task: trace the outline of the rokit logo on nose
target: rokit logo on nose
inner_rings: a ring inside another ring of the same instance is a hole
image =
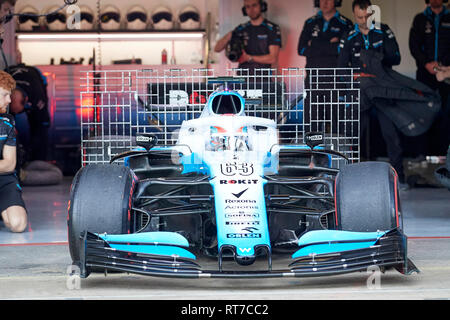
[[[238,179],[236,180],[220,180],[220,184],[238,184],[242,185],[258,184],[258,179]]]

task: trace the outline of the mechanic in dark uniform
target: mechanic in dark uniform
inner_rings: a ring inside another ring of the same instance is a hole
[[[0,70],[0,215],[6,227],[13,232],[22,232],[26,229],[27,223],[27,215],[24,202],[22,198],[22,191],[17,177],[15,172],[16,162],[16,139],[14,123],[14,118],[7,113],[8,106],[11,101],[11,92],[15,87],[15,80],[7,73]]]
[[[322,68],[337,68],[338,48],[341,37],[352,29],[353,23],[347,18],[341,15],[335,8],[341,6],[342,0],[314,0],[314,6],[320,8],[319,12],[315,16],[308,19],[305,23],[300,36],[297,50],[299,55],[306,57],[306,68],[321,68],[318,70],[307,70],[305,82],[305,87],[307,95],[304,101],[304,122],[308,131],[330,131],[330,129],[320,127],[325,119],[328,121],[333,118],[332,128],[336,132],[338,114],[332,116],[330,112],[337,113],[336,107],[325,109],[323,107],[325,103],[337,100],[337,92],[329,90],[334,88],[335,78],[335,70],[323,70]],[[331,91],[334,95],[333,97],[329,96]],[[346,131],[341,128],[340,132]]]
[[[243,14],[251,18],[248,22],[240,25],[232,31],[228,33],[216,43],[214,50],[219,53],[224,50],[233,37],[240,39],[243,45],[244,49],[242,54],[238,60],[239,64],[238,68],[248,69],[250,74],[255,74],[255,69],[270,68],[277,68],[279,52],[282,45],[281,40],[281,32],[279,26],[271,22],[263,17],[263,13],[267,10],[267,2],[260,0],[244,0]]]
[[[340,6],[342,1],[334,0],[315,0],[315,6],[321,8],[317,14],[306,21],[300,36],[298,44],[298,55],[306,57],[306,68],[337,68],[338,50],[339,42],[342,36],[350,31],[354,24],[347,18],[341,15],[336,9],[337,6]]]
[[[11,111],[23,108],[27,115],[29,127],[29,138],[27,139],[21,135],[21,140],[27,152],[28,156],[27,161],[41,160],[46,162],[48,154],[48,133],[50,125],[50,116],[48,106],[47,84],[45,78],[39,70],[35,67],[20,63],[14,66],[10,66],[6,71],[11,74],[15,81],[17,86],[12,96]]]
[[[368,23],[371,15],[368,10],[371,5],[370,0],[354,0],[352,5],[355,22],[354,29],[341,39],[339,50],[338,68],[360,68],[361,82],[365,76],[370,76],[365,71],[365,67],[361,62],[360,57],[362,50],[371,50],[379,53],[384,56],[382,64],[387,67],[391,67],[400,64],[401,58],[398,44],[394,34],[388,26],[380,23],[379,25]],[[405,180],[403,166],[403,149],[401,143],[401,137],[394,123],[385,115],[381,112],[376,112],[368,99],[365,99],[363,90],[361,90],[360,117],[361,141],[361,145],[364,145],[370,118],[370,114],[374,111],[380,125],[382,135],[387,147],[387,154],[391,164],[397,172],[399,177],[400,183],[404,184]]]
[[[431,88],[439,91],[442,101],[442,109],[440,114],[426,136],[418,140],[429,145],[425,152],[429,152],[427,154],[445,155],[450,141],[450,111],[448,105],[448,100],[450,89],[450,85],[444,82],[440,82],[436,79],[436,75],[439,65],[450,66],[450,12],[443,4],[444,0],[426,0],[428,5],[425,11],[415,16],[410,32],[409,45],[411,53],[416,61],[417,67],[416,79],[425,84]]]

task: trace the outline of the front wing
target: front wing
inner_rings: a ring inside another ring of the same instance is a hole
[[[189,278],[264,278],[287,277],[310,277],[335,275],[359,271],[365,271],[372,266],[377,266],[381,268],[394,268],[401,273],[407,275],[419,271],[416,267],[407,257],[407,237],[398,230],[394,230],[378,233],[367,233],[365,237],[361,237],[361,232],[349,238],[349,232],[328,230],[318,231],[314,240],[309,243],[305,243],[299,240],[300,249],[292,256],[292,262],[283,270],[272,270],[272,253],[270,248],[266,248],[266,255],[268,262],[267,269],[258,271],[224,271],[222,267],[222,255],[220,249],[218,257],[218,268],[214,270],[204,270],[195,257],[188,249],[187,244],[180,240],[170,241],[171,237],[165,237],[166,243],[155,241],[154,232],[149,241],[144,241],[142,233],[135,243],[135,235],[124,235],[123,239],[112,238],[108,239],[105,235],[84,232],[80,239],[83,243],[80,255],[81,259],[79,263],[82,278],[86,278],[93,271],[115,271],[162,277]],[[330,239],[326,240],[329,235],[333,235]]]

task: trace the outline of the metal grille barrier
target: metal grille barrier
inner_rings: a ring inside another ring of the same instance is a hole
[[[352,162],[358,162],[360,157],[359,122],[359,83],[353,69],[310,69],[288,68],[277,72],[273,69],[257,69],[253,75],[244,69],[228,69],[225,76],[216,74],[213,69],[194,69],[190,70],[172,69],[161,71],[148,69],[121,71],[111,70],[89,71],[84,74],[81,95],[81,153],[83,166],[94,163],[106,163],[116,154],[133,149],[136,145],[135,140],[136,133],[155,133],[161,145],[173,145],[177,139],[177,132],[183,120],[189,120],[199,117],[210,94],[221,86],[237,91],[246,99],[246,115],[269,118],[277,122],[281,144],[303,143],[303,133],[312,131],[325,133],[325,147],[344,153]],[[341,166],[339,161],[333,158],[333,167]]]

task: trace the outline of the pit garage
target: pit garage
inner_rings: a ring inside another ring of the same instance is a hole
[[[429,154],[419,159],[410,152],[414,145],[407,139],[403,163],[407,182],[401,183],[383,148],[376,122],[371,123],[374,134],[369,137],[370,152],[362,148],[360,129],[361,84],[359,71],[352,68],[306,68],[303,58],[290,56],[292,37],[286,30],[278,67],[249,72],[212,49],[216,41],[242,17],[242,1],[233,0],[231,6],[221,1],[191,1],[191,7],[181,10],[184,1],[174,1],[173,8],[126,8],[119,0],[111,7],[103,7],[103,1],[60,2],[43,17],[63,6],[82,12],[85,31],[66,29],[67,15],[36,22],[23,9],[32,2],[17,0],[15,11],[21,13],[15,26],[7,25],[10,44],[13,38],[27,64],[38,66],[46,80],[50,121],[47,162],[43,167],[29,165],[20,171],[22,195],[27,209],[28,222],[25,232],[13,233],[0,220],[0,299],[10,300],[192,300],[199,301],[217,300],[421,300],[450,298],[450,195],[447,183],[450,167],[446,154]],[[393,24],[404,56],[408,46],[400,35],[409,32],[409,11],[397,22],[389,12],[401,10],[387,1],[377,1],[385,19]],[[267,16],[274,20],[286,16],[290,22],[281,26],[298,36],[301,27],[287,11],[290,5],[268,1]],[[173,315],[198,315],[206,310],[179,302]],[[318,12],[311,3],[293,5],[305,18]],[[408,58],[396,70],[409,77],[415,69]],[[70,53],[83,58],[56,61],[74,43],[79,46]],[[16,127],[21,133],[27,130],[24,114],[16,116]],[[34,52],[44,42],[55,56]],[[412,116],[402,133],[421,124]],[[351,2],[345,0],[340,10],[351,16]],[[424,9],[425,3],[416,0],[409,10]],[[226,15],[234,9],[240,15],[227,22]],[[98,26],[89,26],[96,16],[101,18]],[[131,52],[117,52],[126,45]],[[420,91],[420,99],[426,99],[426,91]]]

